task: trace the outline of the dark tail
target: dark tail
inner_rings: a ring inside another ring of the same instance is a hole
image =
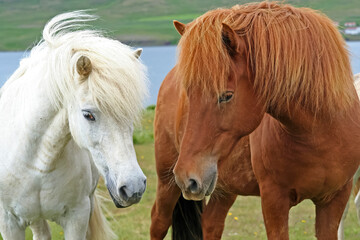
[[[172,240],[201,240],[203,239],[201,223],[201,216],[203,208],[203,201],[189,201],[184,199],[182,195],[181,195],[177,203],[173,212],[172,221]]]

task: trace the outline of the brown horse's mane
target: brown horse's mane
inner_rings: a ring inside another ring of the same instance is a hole
[[[186,26],[186,30],[179,43],[180,49],[178,63],[177,78],[186,89],[196,86],[201,87],[205,94],[219,95],[225,90],[227,80],[232,72],[231,63],[232,59],[222,41],[222,22],[228,25],[245,41],[248,67],[252,73],[252,78],[254,89],[260,100],[265,104],[265,108],[278,112],[295,105],[319,114],[331,116],[340,111],[345,113],[357,98],[354,88],[351,67],[345,42],[332,21],[324,15],[314,10],[306,8],[296,8],[289,5],[272,2],[263,2],[235,6],[230,9],[218,9],[207,12]]]

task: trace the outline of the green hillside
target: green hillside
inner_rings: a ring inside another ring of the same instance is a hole
[[[172,20],[175,19],[185,22],[189,22],[196,17],[211,9],[219,7],[227,7],[237,4],[241,4],[250,1],[236,0],[50,0],[0,0],[0,51],[9,50],[24,50],[40,39],[40,33],[45,23],[52,17],[57,14],[67,11],[82,9],[94,9],[93,13],[101,17],[94,25],[108,31],[109,35],[131,45],[148,45],[171,44],[176,43],[179,37],[172,25]],[[346,21],[355,21],[360,25],[360,6],[358,0],[349,0],[345,1],[331,0],[288,0],[287,2],[299,6],[304,6],[321,10],[329,16],[335,21],[342,23]]]

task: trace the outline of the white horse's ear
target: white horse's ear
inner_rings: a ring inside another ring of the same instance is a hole
[[[81,56],[78,60],[76,65],[76,69],[79,75],[85,78],[86,77],[88,77],[92,70],[92,66],[91,62],[89,58],[85,56]]]
[[[139,58],[143,50],[142,48],[139,48],[134,51],[134,56],[137,58]]]

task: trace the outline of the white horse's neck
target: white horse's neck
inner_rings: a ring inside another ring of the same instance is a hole
[[[5,153],[0,153],[2,155],[6,155],[4,159],[8,159],[7,169],[12,168],[16,171],[25,169],[42,173],[48,173],[55,169],[56,162],[68,142],[71,138],[68,122],[67,112],[66,109],[57,110],[51,104],[46,91],[45,85],[41,83],[41,79],[29,79],[33,74],[25,72],[19,79],[15,79],[2,91],[2,95],[0,101],[0,112],[5,113],[0,118],[14,119],[0,137],[1,145],[0,150],[9,150]],[[13,140],[17,140],[16,144],[8,142]]]
[[[67,114],[66,110],[62,108],[52,119],[46,130],[38,143],[38,147],[36,152],[32,161],[27,161],[27,166],[35,170],[43,173],[47,173],[53,171],[56,166],[56,161],[60,156],[64,148],[71,138],[71,135],[69,129]]]

